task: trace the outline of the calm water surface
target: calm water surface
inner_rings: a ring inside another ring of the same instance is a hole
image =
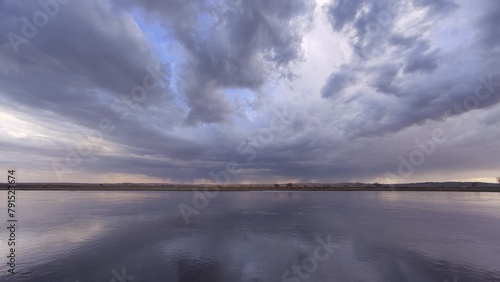
[[[8,250],[6,239],[9,235],[5,227],[0,230],[0,251],[4,261],[0,267],[0,281],[80,281],[177,281],[181,282],[242,281],[441,281],[500,281],[500,193],[406,192],[222,192],[186,224],[178,209],[179,204],[184,203],[192,207],[193,192],[69,192],[17,191],[17,275],[7,275],[6,257]],[[6,192],[3,190],[0,208],[6,210]]]

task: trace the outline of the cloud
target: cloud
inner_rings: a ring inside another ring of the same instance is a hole
[[[460,6],[453,0],[441,0],[437,1],[427,0],[413,0],[413,4],[416,8],[417,7],[427,8],[430,12],[435,13],[441,13],[449,11],[449,10],[458,8]]]
[[[407,56],[407,60],[403,69],[404,73],[411,73],[419,71],[431,73],[438,67],[438,62],[439,57],[438,50],[428,50],[431,48],[429,42],[423,41],[418,44],[411,50]]]
[[[309,18],[314,7],[314,2],[308,1],[220,1],[213,3],[201,1],[150,1],[128,2],[125,6],[130,9],[137,6],[149,20],[158,22],[182,48],[182,55],[184,62],[184,78],[180,83],[180,88],[186,98],[190,111],[187,120],[188,124],[227,122],[233,111],[221,91],[226,88],[233,89],[248,89],[257,90],[272,79],[283,77],[287,78],[291,77],[291,64],[300,60],[302,56],[302,38],[309,22]]]
[[[357,119],[345,121],[348,136],[355,137],[375,134],[380,135],[399,131],[414,125],[421,124],[429,119],[439,121],[456,104],[463,104],[474,95],[476,89],[486,77],[495,76],[498,72],[492,65],[479,70],[472,66],[479,63],[487,57],[493,57],[493,51],[486,51],[489,45],[485,39],[491,37],[481,34],[492,31],[485,22],[476,21],[476,29],[480,30],[475,41],[470,41],[455,49],[444,51],[436,44],[431,35],[435,27],[424,22],[435,22],[451,17],[459,9],[459,5],[451,1],[424,1],[402,2],[396,6],[393,2],[364,1],[360,4],[348,4],[343,1],[331,1],[329,11],[331,26],[338,32],[353,30],[356,36],[351,46],[354,57],[350,62],[344,63],[345,72],[334,71],[324,84],[321,97],[339,102],[349,101],[352,105],[351,109],[359,113]],[[451,115],[459,115],[466,111],[490,106],[498,102],[497,93],[495,89],[491,96],[480,103],[462,111],[452,111]],[[347,77],[362,77],[351,90],[342,92]],[[348,9],[345,15],[357,16],[341,17],[342,27],[340,29],[334,15]],[[492,9],[485,9],[480,18],[493,14]],[[409,26],[415,23],[422,23],[418,28]],[[338,91],[337,96],[324,94]],[[394,96],[377,96],[377,94],[390,94]],[[371,35],[370,25],[375,26]],[[489,55],[477,50],[485,50]],[[356,13],[350,9],[357,9]]]
[[[9,62],[9,67],[4,69],[4,75],[0,78],[5,86],[4,91],[13,100],[34,108],[59,112],[69,119],[78,123],[87,120],[93,116],[113,116],[105,99],[121,99],[121,95],[129,95],[134,87],[143,84],[143,80],[147,73],[148,63],[156,60],[140,30],[136,26],[132,17],[125,13],[109,13],[110,8],[101,3],[79,2],[71,2],[59,6],[59,12],[44,25],[29,41],[18,46],[19,52],[15,52],[7,38],[2,36],[0,40],[0,57]],[[23,36],[23,19],[31,19],[37,12],[44,11],[33,1],[22,6],[7,0],[0,23],[2,29]],[[169,89],[159,89],[155,93],[164,101],[169,98]],[[164,83],[168,85],[168,76],[164,76]],[[155,95],[151,95],[149,101],[155,101]],[[161,66],[165,70],[169,66]]]
[[[362,0],[349,1],[347,0],[341,0],[337,1],[332,1],[331,5],[328,6],[328,10],[329,20],[331,21],[333,28],[337,31],[341,31],[347,23],[352,22],[355,18],[358,11],[366,1]]]
[[[498,43],[500,40],[500,32],[498,28],[500,12],[500,4],[496,1],[486,1],[484,4],[484,8],[485,12],[482,16],[475,20],[475,27],[477,31],[477,37],[476,35],[477,44],[485,48],[487,48],[493,51],[496,50],[498,53]]]
[[[345,88],[357,82],[355,76],[353,76],[354,72],[350,70],[345,68],[341,68],[340,70],[331,74],[323,88],[321,92],[322,97],[327,98],[341,93],[340,92]]]
[[[399,71],[399,66],[388,64],[390,65],[383,65],[376,69],[374,69],[376,76],[373,81],[371,85],[377,92],[386,93],[386,94],[395,93],[399,92],[399,89],[392,84],[396,78]]]

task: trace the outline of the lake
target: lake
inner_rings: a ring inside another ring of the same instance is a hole
[[[180,282],[243,281],[385,281],[500,281],[500,193],[424,192],[221,192],[207,202],[197,202],[197,209],[193,204],[194,192],[17,191],[16,274],[7,274],[8,231],[5,227],[0,230],[0,252],[5,261],[0,266],[0,281],[80,281],[176,281]],[[192,212],[188,224],[178,208],[181,203],[183,208]],[[6,210],[7,193],[2,191],[1,210]]]

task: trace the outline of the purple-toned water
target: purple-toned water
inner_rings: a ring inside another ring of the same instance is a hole
[[[0,266],[0,281],[80,281],[177,281],[181,282],[242,281],[437,281],[500,281],[500,193],[416,192],[223,192],[211,199],[208,205],[190,217],[191,222],[187,225],[179,210],[179,204],[193,207],[193,192],[76,192],[18,191],[16,199],[17,224],[16,275],[7,274],[8,229],[0,228],[0,253],[4,261]],[[0,208],[6,210],[7,195],[4,190]]]

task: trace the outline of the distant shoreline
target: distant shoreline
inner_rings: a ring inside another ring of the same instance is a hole
[[[500,192],[500,185],[491,183],[478,183],[474,184],[470,183],[437,183],[427,184],[423,183],[407,184],[396,184],[392,186],[387,184],[365,184],[359,183],[337,184],[233,184],[223,185],[203,184],[193,185],[171,184],[142,184],[136,183],[101,184],[66,183],[18,183],[15,190],[38,191],[193,191],[206,190],[213,191],[217,190],[222,191],[282,191],[286,192],[295,191],[405,191],[448,192]],[[7,190],[7,185],[2,185],[1,190]]]

